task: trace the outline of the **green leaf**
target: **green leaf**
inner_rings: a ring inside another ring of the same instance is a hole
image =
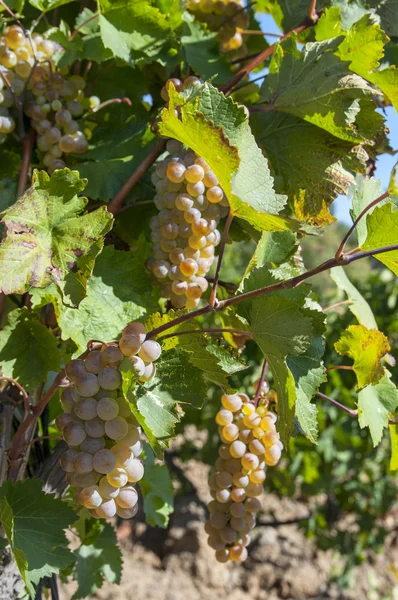
[[[350,194],[352,197],[352,209],[350,213],[354,222],[363,210],[374,200],[375,200],[382,195],[381,181],[373,177],[371,178],[365,178],[357,176],[355,183],[350,190]],[[356,227],[356,231],[358,239],[358,244],[361,245],[366,241],[367,231],[366,219],[362,218],[358,223]],[[388,198],[381,201],[377,206],[381,206],[389,201]],[[372,213],[375,207],[374,207],[369,210],[368,214]]]
[[[38,583],[42,577],[49,576],[71,566],[76,560],[68,548],[68,542],[65,536],[64,529],[68,528],[76,519],[74,511],[65,503],[42,491],[42,482],[37,479],[27,479],[14,485],[10,481],[6,481],[0,488],[0,519],[7,537],[19,569],[30,594],[33,599],[35,595],[34,584]]]
[[[298,117],[284,113],[268,112],[270,113],[254,113],[250,118],[258,142],[264,150],[273,170],[277,191],[288,195],[294,206],[296,216],[299,220],[308,221],[316,225],[328,224],[334,220],[328,209],[338,194],[346,194],[354,179],[351,170],[364,172],[368,155],[362,147],[339,139],[329,133]]]
[[[181,42],[185,56],[186,62],[206,80],[212,78],[215,83],[223,82],[229,78],[231,74],[227,59],[224,55],[220,55],[219,48],[219,43],[216,33],[209,33],[204,30],[203,25],[196,21],[187,11],[183,16],[185,23],[183,30],[184,34],[181,38]]]
[[[358,395],[359,423],[361,428],[368,427],[373,441],[373,445],[376,446],[380,443],[383,433],[383,429],[388,427],[389,413],[393,413],[398,408],[398,390],[395,385],[391,382],[389,374],[385,374],[382,380],[374,386],[368,386],[361,390]]]
[[[355,142],[365,141],[365,137],[355,124],[360,108],[359,99],[375,95],[375,90],[361,77],[349,71],[347,63],[343,62],[334,54],[343,38],[306,44],[302,52],[297,49],[293,35],[280,45],[272,60],[269,74],[262,87],[262,100],[271,108],[297,116],[327,131],[340,139]]]
[[[43,288],[54,282],[63,292],[66,298],[76,304],[84,297],[87,280],[91,273],[96,256],[101,250],[104,236],[112,226],[112,217],[103,206],[87,215],[81,215],[88,200],[77,196],[85,187],[85,181],[79,179],[78,172],[64,169],[55,172],[51,178],[43,171],[35,171],[31,188],[12,206],[4,212],[5,236],[0,246],[0,290],[6,294],[23,294],[32,287]]]
[[[390,425],[389,427],[391,443],[391,450],[390,471],[394,471],[398,470],[398,425]]]
[[[314,331],[311,344],[304,354],[297,356],[288,356],[286,362],[294,378],[296,386],[296,415],[302,430],[309,440],[313,443],[317,443],[318,434],[317,415],[317,409],[315,405],[311,404],[311,400],[318,390],[321,384],[327,380],[325,368],[322,361],[325,349],[324,332],[325,334],[325,315],[317,310],[307,310],[309,315],[311,315],[312,325]]]
[[[366,220],[367,234],[366,241],[360,245],[365,250],[372,250],[398,244],[398,211],[392,203],[389,202],[383,205],[375,207],[372,213],[368,215]],[[375,255],[377,259],[393,271],[398,276],[398,250],[388,252]]]
[[[267,358],[272,374],[274,383],[278,396],[278,412],[277,429],[280,434],[282,442],[286,447],[293,430],[294,424],[296,397],[296,391],[294,378],[286,363],[285,359],[268,354]]]
[[[204,158],[217,176],[230,204],[232,212],[237,216],[248,221],[257,229],[277,231],[292,228],[297,228],[298,224],[277,215],[285,204],[285,199],[275,194],[266,160],[256,144],[243,109],[208,84],[205,84],[194,100],[180,107],[181,120],[174,115],[175,101],[181,102],[183,98],[170,91],[169,108],[162,111],[162,121],[159,126],[160,133],[165,136],[175,138]],[[195,110],[192,104],[198,101],[200,110]]]
[[[340,8],[337,6],[333,6],[326,9],[321,15],[317,23],[315,30],[315,36],[317,42],[327,40],[340,35],[341,31],[341,27]]]
[[[355,315],[359,322],[362,325],[369,329],[378,329],[377,324],[371,308],[365,299],[348,278],[343,267],[336,267],[330,270],[330,274],[332,279],[336,284],[338,288],[346,293],[350,303],[348,306],[349,310]]]
[[[201,370],[205,379],[218,385],[224,389],[227,393],[233,391],[228,382],[227,377],[246,368],[246,366],[236,352],[231,348],[219,345],[204,334],[199,333],[201,328],[188,322],[168,329],[166,333],[172,333],[183,332],[187,330],[197,329],[198,333],[192,334],[176,335],[168,339],[163,342],[163,348],[166,349],[178,348],[183,350],[189,354],[191,364]],[[164,315],[154,314],[146,323],[146,329],[150,330],[164,324],[169,322],[180,314],[175,311],[169,311]]]
[[[370,384],[374,385],[379,382],[384,375],[385,370],[380,361],[391,348],[385,335],[376,329],[368,329],[362,325],[353,325],[343,332],[339,340],[334,345],[337,352],[341,355],[351,357],[354,360],[353,369],[357,377],[358,383],[357,388],[362,388]]]
[[[121,579],[122,567],[122,558],[120,549],[118,545],[115,530],[108,522],[100,525],[101,531],[93,544],[83,544],[75,551],[76,559],[76,565],[74,571],[74,578],[77,582],[79,587],[71,599],[75,600],[86,598],[94,594],[98,588],[101,588],[105,579],[111,583],[119,584]]]
[[[284,263],[292,256],[297,249],[297,239],[294,233],[289,231],[282,232],[263,232],[244,274],[243,281],[247,278],[253,269],[260,268],[266,264],[274,266]]]
[[[142,0],[138,3],[134,0],[99,0],[98,4],[101,14],[99,20],[102,39],[105,47],[111,49],[114,55],[128,63],[139,61],[145,62],[157,59],[167,59],[167,50],[173,37],[171,28],[167,18],[159,9],[153,6],[151,0]]]
[[[48,12],[66,4],[68,4],[74,0],[29,0],[29,4],[30,4],[34,7],[41,12],[47,13]]]
[[[57,339],[50,332],[39,320],[35,314],[29,312],[27,308],[23,308],[14,310],[8,314],[8,323],[0,333],[0,360],[3,375],[15,379],[30,392],[42,382],[46,382],[49,371],[60,371],[61,365]]]
[[[153,293],[153,284],[144,264],[150,250],[150,245],[141,238],[137,250],[128,252],[117,251],[111,246],[106,246],[97,261],[94,270],[87,287],[87,295],[77,308],[71,308],[64,305],[54,286],[49,287],[42,291],[36,290],[32,295],[33,306],[41,306],[46,302],[54,305],[57,318],[62,334],[62,339],[72,339],[77,345],[77,354],[84,352],[90,339],[100,339],[104,341],[110,341],[118,338],[126,325],[132,321],[144,317],[149,313],[157,309],[157,303]]]
[[[168,447],[171,437],[173,437],[175,424],[180,420],[180,413],[177,404],[189,404],[197,408],[201,407],[206,397],[208,386],[198,368],[193,366],[187,353],[180,348],[163,351],[160,359],[156,363],[156,377],[147,384],[135,386],[136,377],[128,360],[123,361],[121,371],[123,379],[123,393],[128,400],[135,416],[142,427],[152,447],[158,456]]]
[[[155,457],[149,445],[144,442],[144,477],[140,482],[140,486],[144,500],[144,510],[147,524],[164,528],[168,525],[170,516],[174,509],[174,492],[171,478],[168,470],[166,464],[155,464]]]

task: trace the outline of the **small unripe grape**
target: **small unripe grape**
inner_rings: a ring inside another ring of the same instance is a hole
[[[78,377],[86,373],[85,362],[79,359],[73,359],[66,365],[65,370],[67,377],[73,381]]]
[[[160,357],[161,353],[161,347],[159,343],[153,340],[148,340],[143,343],[139,352],[139,356],[145,363],[149,363],[155,361]]]
[[[94,419],[97,415],[97,401],[93,398],[83,398],[77,402],[75,406],[75,413],[80,419],[85,420],[89,420]]]
[[[75,378],[75,383],[77,391],[81,396],[88,397],[92,397],[96,395],[100,389],[100,385],[96,375],[87,372]]]
[[[78,474],[88,473],[93,470],[93,457],[91,454],[84,452],[78,452],[74,459],[74,469]]]
[[[88,436],[95,438],[102,438],[105,434],[105,423],[99,418],[97,417],[84,422],[84,428]]]
[[[127,421],[123,418],[118,416],[112,420],[105,422],[105,431],[108,436],[109,437],[114,440],[120,440],[124,438],[128,432],[128,425]]]
[[[125,509],[132,509],[137,504],[138,500],[138,496],[137,492],[134,487],[130,486],[126,486],[120,490],[120,494],[116,497],[115,501],[118,506]]]
[[[68,473],[72,473],[74,470],[74,460],[78,453],[77,451],[70,448],[70,449],[66,450],[60,459],[60,464],[62,468],[62,469]]]
[[[83,488],[79,494],[79,500],[82,505],[90,509],[99,507],[102,503],[102,499],[100,493],[99,486],[94,485]]]
[[[141,480],[144,474],[144,468],[140,460],[136,459],[132,459],[134,460],[129,461],[127,465],[124,468],[127,474],[128,480],[129,482],[133,483],[137,482]]]
[[[87,435],[83,424],[77,421],[73,421],[66,424],[63,430],[63,437],[69,446],[78,446],[83,442]]]
[[[116,509],[117,515],[121,518],[126,519],[130,519],[134,517],[137,514],[138,510],[138,503],[132,508],[123,508],[117,505],[117,511]]]
[[[99,490],[102,498],[105,499],[114,499],[119,494],[120,490],[120,488],[115,487],[111,485],[110,484],[106,476],[105,476],[100,479],[100,480],[98,484]]]
[[[111,518],[115,516],[116,512],[116,504],[114,499],[110,499],[105,502],[103,502],[100,506],[96,508],[96,512],[99,517],[104,518]]]
[[[145,372],[146,366],[144,362],[140,357],[136,356],[130,356],[129,359],[132,364],[138,378],[144,376]]]
[[[95,453],[93,458],[93,462],[94,468],[98,473],[105,474],[110,473],[116,466],[116,459],[113,453],[108,449],[103,449]]]
[[[120,467],[116,467],[115,469],[106,475],[108,481],[111,486],[118,488],[120,488],[126,485],[128,481],[128,477],[126,471]]]
[[[223,426],[233,422],[233,413],[230,411],[225,409],[221,409],[217,414],[215,419],[217,424]]]
[[[89,353],[84,362],[87,371],[96,375],[98,374],[101,368],[100,357],[102,352],[95,350]]]
[[[89,454],[94,454],[105,447],[105,441],[104,437],[101,437],[95,438],[87,436],[80,446],[81,450],[84,452],[91,453]]]
[[[106,421],[112,420],[118,415],[119,411],[119,405],[114,399],[110,398],[103,398],[98,401],[96,408],[98,417]]]
[[[106,390],[114,390],[120,387],[122,382],[122,378],[120,373],[117,369],[110,367],[105,367],[99,372],[98,377],[98,382],[101,387]]]
[[[221,399],[222,404],[224,408],[233,412],[236,412],[240,410],[242,406],[242,401],[240,397],[238,395],[234,394],[235,395],[223,395]]]
[[[131,334],[127,335],[124,334],[121,338],[119,342],[119,346],[120,350],[125,356],[129,356],[134,355],[140,350],[141,344],[139,340],[136,336]]]

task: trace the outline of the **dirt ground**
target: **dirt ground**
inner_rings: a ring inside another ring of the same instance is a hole
[[[209,499],[206,483],[208,470],[207,466],[192,460],[185,465],[176,461],[177,469],[193,484],[189,493],[176,498],[175,509],[168,530],[147,527],[138,514],[132,527],[126,522],[118,531],[123,554],[124,564],[121,586],[105,585],[92,597],[101,600],[216,600],[220,599],[239,600],[398,600],[398,546],[391,536],[383,554],[370,556],[369,560],[355,571],[355,586],[342,592],[329,579],[339,569],[339,559],[330,552],[319,551],[311,540],[306,539],[296,524],[283,525],[279,523],[304,517],[309,512],[307,507],[287,499],[281,501],[269,493],[264,497],[264,506],[272,507],[278,526],[259,526],[254,532],[248,560],[242,565],[233,564],[221,565],[215,561],[214,552],[207,544],[203,524],[206,517],[206,503]],[[73,583],[60,586],[60,600],[70,600],[77,587]],[[266,513],[261,519],[266,520]]]

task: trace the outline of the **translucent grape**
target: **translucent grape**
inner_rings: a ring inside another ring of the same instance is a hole
[[[65,370],[67,377],[73,381],[78,377],[86,373],[85,361],[78,359],[73,359],[66,365]]]
[[[77,392],[82,396],[87,397],[91,397],[95,396],[98,392],[100,388],[99,379],[98,381],[97,376],[91,373],[86,372],[76,377],[75,382]]]
[[[139,322],[132,322],[124,328],[123,333],[123,335],[134,335],[138,338],[141,343],[145,341],[146,336],[146,332],[145,328],[143,324]]]
[[[91,351],[84,361],[86,370],[91,373],[97,375],[101,369],[101,363],[100,361],[101,353],[102,352],[94,350],[96,351]]]
[[[99,517],[104,518],[111,518],[115,516],[116,514],[116,504],[114,499],[110,499],[103,502],[102,503],[102,504],[96,508],[96,512]]]
[[[89,420],[94,419],[97,415],[97,401],[93,398],[83,398],[77,402],[74,408],[74,412],[80,419],[85,420]]]
[[[116,504],[120,507],[126,509],[132,509],[137,504],[138,500],[138,496],[137,492],[134,487],[130,486],[125,486],[127,487],[122,488],[119,493],[115,500]]]
[[[68,473],[70,473],[74,471],[74,460],[78,453],[77,451],[70,448],[70,449],[66,450],[60,459],[60,464],[62,468],[62,469]]]
[[[93,468],[93,456],[89,453],[84,452],[80,452],[75,456],[73,465],[76,472],[80,474],[87,473],[91,472]]]
[[[116,512],[119,517],[125,519],[130,519],[134,517],[137,513],[138,511],[138,504],[137,504],[132,508],[123,508],[117,505]]]
[[[83,488],[79,494],[79,502],[84,506],[89,509],[93,509],[99,507],[102,502],[102,496],[101,498],[99,487],[95,485],[94,485]]]
[[[128,481],[128,477],[126,471],[119,467],[115,467],[111,472],[106,475],[108,483],[112,486],[117,488],[121,488],[126,485]]]
[[[106,390],[114,390],[121,386],[122,380],[120,372],[116,369],[111,367],[105,367],[99,372],[98,377],[98,382],[100,387]]]
[[[134,355],[140,350],[141,344],[140,340],[136,336],[132,334],[126,335],[124,334],[121,338],[119,342],[119,346],[120,350],[125,356],[129,356]]]
[[[99,418],[97,417],[84,422],[84,428],[88,436],[95,438],[102,438],[105,434],[105,423]]]
[[[94,454],[93,461],[94,468],[98,473],[105,474],[109,473],[115,469],[116,465],[116,459],[113,453],[108,449],[105,448],[101,450]]]
[[[106,476],[103,476],[99,481],[98,485],[101,496],[104,500],[109,499],[114,499],[119,493],[120,492],[120,488],[115,487],[110,484]]]
[[[105,422],[105,431],[108,436],[109,437],[114,440],[121,440],[127,435],[128,431],[128,425],[127,421],[123,418],[119,416],[111,420]]]
[[[128,462],[128,463],[124,468],[127,474],[128,480],[129,482],[133,483],[137,482],[141,480],[144,474],[144,468],[140,460],[136,459],[132,459],[134,460]]]
[[[136,356],[130,356],[129,359],[131,362],[138,378],[144,376],[146,366],[144,362],[140,357]]]
[[[97,416],[106,421],[114,419],[118,415],[119,411],[119,406],[115,399],[109,398],[103,398],[99,400],[96,406]]]
[[[149,363],[155,361],[160,357],[161,353],[161,347],[159,343],[153,340],[146,340],[142,345],[140,350],[138,354],[141,359],[146,363]]]

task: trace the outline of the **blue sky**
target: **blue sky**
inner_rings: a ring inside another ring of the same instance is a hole
[[[375,176],[381,180],[383,191],[387,189],[392,168],[398,159],[398,155],[393,156],[385,154],[379,157],[377,161],[377,166]],[[383,111],[386,119],[386,124],[390,131],[389,138],[390,144],[394,149],[398,149],[398,115],[393,107],[388,107]],[[333,204],[335,216],[340,220],[351,223],[349,214],[350,202],[346,196],[339,196]],[[260,24],[263,31],[271,33],[281,33],[271,15],[257,13],[256,17]],[[275,37],[265,37],[269,43],[275,43]],[[256,73],[255,76],[258,77],[260,73]]]

